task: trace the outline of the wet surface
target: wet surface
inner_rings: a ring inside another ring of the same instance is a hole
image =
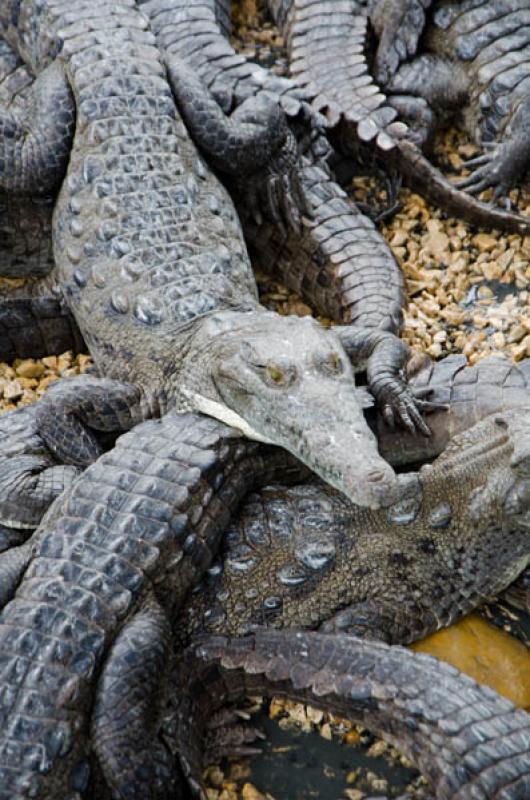
[[[354,747],[341,742],[336,736],[329,742],[317,730],[306,734],[291,728],[286,730],[269,718],[264,709],[252,719],[267,735],[267,741],[263,743],[261,755],[252,758],[252,784],[263,794],[268,793],[278,800],[308,800],[312,798],[383,797],[395,798],[414,788],[421,780],[416,769],[404,766],[397,761],[390,748],[385,748],[381,755],[377,755],[382,745],[372,735],[365,731],[358,736],[360,742]]]

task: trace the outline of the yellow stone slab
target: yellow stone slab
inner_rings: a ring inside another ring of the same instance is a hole
[[[518,640],[492,625],[476,614],[472,614],[450,627],[442,630],[412,645],[412,649],[431,654],[454,665],[460,670],[474,678],[479,683],[488,685],[520,707],[530,710],[530,651]]]

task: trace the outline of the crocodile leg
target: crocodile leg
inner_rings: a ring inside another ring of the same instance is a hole
[[[69,465],[57,465],[50,456],[20,455],[0,460],[0,523],[8,527],[17,528],[32,529],[38,525],[43,514],[56,498],[73,482],[80,472],[79,468]]]
[[[507,195],[510,189],[517,184],[530,168],[530,101],[525,97],[513,115],[505,135],[500,143],[488,147],[484,155],[466,162],[464,166],[476,168],[470,175],[457,183],[458,187],[474,194],[492,186],[494,187],[494,199]]]
[[[253,181],[265,180],[264,198],[272,220],[281,225],[283,216],[291,227],[299,228],[299,213],[307,211],[306,205],[295,168],[298,157],[296,141],[287,124],[284,113],[277,102],[264,94],[249,99],[227,117],[193,70],[183,61],[173,56],[167,56],[167,62],[169,78],[181,113],[198,147],[206,154],[212,165],[223,173],[244,179],[251,177]]]
[[[75,105],[64,70],[59,63],[53,63],[35,80],[25,113],[0,109],[0,187],[6,191],[43,195],[49,194],[59,186],[66,170],[75,124]]]
[[[469,78],[461,66],[435,55],[427,54],[419,57],[410,62],[403,64],[385,88],[389,93],[389,103],[400,112],[400,118],[410,126],[414,140],[420,147],[430,138],[436,126],[435,109],[439,110],[441,114],[449,118],[467,102],[470,90]]]
[[[113,798],[135,800],[174,798],[177,787],[173,756],[158,737],[161,714],[165,697],[164,687],[170,653],[171,629],[165,613],[154,597],[150,596],[143,606],[121,631],[110,650],[97,685],[91,728],[93,747]]]
[[[406,644],[422,638],[433,631],[451,624],[460,616],[459,609],[455,608],[453,615],[436,616],[431,610],[414,605],[413,600],[407,601],[400,598],[399,606],[377,600],[369,600],[349,606],[333,615],[320,626],[319,630],[324,633],[340,634],[384,642],[388,644]]]
[[[0,297],[0,360],[10,361],[16,358],[38,358],[71,350],[75,352],[84,352],[86,348],[81,334],[70,310],[64,301],[59,285],[47,278],[3,293]]]
[[[400,339],[393,334],[383,331],[360,330],[347,326],[335,326],[334,330],[338,335],[347,353],[356,365],[362,365],[365,361],[369,387],[379,404],[385,420],[392,426],[398,418],[406,429],[413,434],[417,430],[427,437],[431,434],[418,409],[422,406],[423,401],[414,396],[401,376],[401,372],[407,360],[408,348]]]
[[[5,526],[0,542],[0,549],[6,549],[14,543],[19,544],[21,538],[27,537],[29,531],[36,527],[52,502],[73,482],[79,473],[79,468],[72,466],[59,464],[50,452],[39,432],[37,421],[38,403],[12,411],[0,417],[0,526]]]
[[[400,63],[416,54],[418,42],[425,25],[425,12],[430,6],[433,0],[370,0],[369,5],[370,22],[378,38],[378,44],[374,62],[375,76],[378,82],[384,86],[388,84],[398,69]]]
[[[119,433],[127,430],[153,414],[144,401],[138,387],[109,379],[83,375],[62,382],[51,389],[37,406],[36,417],[38,431],[53,454],[63,463],[86,466],[96,460],[103,451],[93,431],[114,432]]]
[[[196,793],[201,793],[202,755],[200,741],[212,711],[224,703],[236,701],[245,695],[279,694],[325,708],[369,727],[404,752],[420,769],[431,785],[437,800],[463,798],[521,800],[530,793],[530,763],[528,759],[530,740],[530,716],[507,700],[459,673],[456,669],[431,657],[378,643],[321,634],[259,630],[254,635],[237,640],[220,637],[200,640],[188,650],[179,674],[178,745],[183,769]]]

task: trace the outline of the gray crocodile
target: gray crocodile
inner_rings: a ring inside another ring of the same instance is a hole
[[[507,720],[510,714],[508,701],[492,697],[491,690],[478,686],[468,679],[463,693],[462,675],[456,675],[454,669],[429,657],[413,662],[408,651],[395,646],[387,649],[383,643],[361,641],[351,637],[327,637],[323,634],[275,631],[267,631],[239,640],[232,641],[220,636],[191,647],[177,677],[180,701],[175,714],[180,757],[185,773],[199,776],[204,762],[201,744],[213,712],[222,702],[239,700],[245,693],[254,696],[271,695],[270,679],[280,681],[273,691],[326,709],[379,731],[417,764],[431,785],[434,797],[440,800],[491,800],[495,797],[513,800],[525,798],[530,790],[527,753],[529,744],[523,712],[517,712],[517,721]],[[494,739],[496,730],[506,731],[502,746]]]
[[[159,420],[146,421],[119,438],[114,448],[100,457],[51,508],[31,543],[9,552],[13,598],[0,613],[0,707],[3,723],[0,739],[0,796],[1,800],[102,798],[157,799],[186,796],[179,788],[174,756],[161,737],[163,715],[169,713],[177,723],[175,747],[180,748],[184,772],[197,790],[200,780],[197,737],[212,702],[207,675],[223,673],[232,692],[262,686],[329,706],[373,726],[402,747],[433,782],[437,797],[486,797],[493,787],[510,800],[524,796],[530,781],[527,753],[530,736],[530,716],[434,660],[377,644],[308,634],[268,632],[232,643],[221,637],[197,644],[173,669],[171,624],[180,629],[180,611],[188,593],[212,563],[226,525],[250,484],[300,476],[300,466],[279,448],[265,454],[261,446],[211,418],[169,413]],[[519,434],[528,423],[521,413],[506,413],[499,422],[479,423],[478,431],[455,441],[442,478],[467,488],[486,478],[493,490],[487,504],[512,532],[528,523],[528,477],[520,474],[526,452]],[[318,553],[307,548],[308,559],[318,571]],[[242,668],[247,677],[244,682],[229,670]],[[217,701],[228,699],[224,688]],[[425,474],[425,496],[430,478]]]
[[[2,115],[4,130],[22,135],[35,164],[6,158],[2,180],[6,188],[49,192],[61,177],[61,152],[68,164],[53,216],[53,243],[57,277],[68,304],[102,375],[74,379],[41,403],[37,413],[39,429],[51,450],[64,462],[85,466],[101,451],[89,428],[119,431],[170,408],[207,413],[239,426],[244,434],[284,446],[361,502],[377,505],[390,496],[396,481],[392,471],[377,453],[375,439],[366,427],[353,383],[348,356],[367,364],[371,387],[378,399],[410,425],[427,431],[411,395],[398,375],[407,350],[391,333],[340,328],[327,332],[313,321],[279,317],[260,308],[239,224],[228,196],[194,148],[180,120],[166,75],[166,69],[188,122],[195,120],[194,135],[217,165],[225,158],[231,169],[239,157],[254,170],[282,147],[289,135],[276,104],[261,99],[226,120],[208,95],[194,85],[190,68],[171,57],[162,62],[146,20],[130,0],[94,11],[88,0],[76,5],[13,0],[0,8],[0,25],[5,37],[37,76],[32,95],[46,123],[44,136],[11,111]],[[47,143],[55,144],[51,163]],[[9,152],[10,137],[0,138]]]
[[[409,59],[398,68],[395,60],[381,61],[381,71],[386,70],[388,78],[383,84],[391,103],[411,126],[417,141],[423,145],[441,122],[457,119],[484,152],[464,166],[477,168],[457,185],[474,194],[494,186],[494,199],[506,195],[511,188],[525,180],[530,166],[530,10],[526,1],[489,0],[460,2],[443,1],[435,3],[427,18],[419,47],[421,54],[411,60],[415,52],[406,51]],[[411,37],[409,27],[414,27],[413,46],[422,27],[418,25],[417,13],[407,17],[406,10],[414,5],[431,6],[428,2],[415,3],[410,0],[385,0],[375,3],[373,13],[377,28],[388,39],[394,30],[393,19],[402,18],[399,42]]]
[[[527,406],[530,390],[530,360],[513,363],[506,359],[489,357],[469,367],[464,356],[454,355],[433,363],[428,358],[412,359],[407,371],[410,388],[418,397],[431,402],[429,415],[430,437],[414,436],[395,427],[391,429],[376,407],[366,408],[364,413],[371,428],[377,436],[379,452],[392,466],[404,466],[431,459],[440,454],[452,436],[470,427],[489,414]],[[39,432],[36,404],[0,416],[0,525],[6,526],[4,545],[0,543],[0,552],[16,542],[23,541],[39,523],[53,500],[70,485],[80,473],[80,467],[61,464],[50,451]],[[103,450],[112,446],[115,436],[105,440],[105,435],[97,432]],[[53,383],[48,391],[52,393],[60,388]]]
[[[243,181],[228,187],[232,192],[254,263],[263,271],[272,273],[320,313],[336,322],[400,333],[404,295],[403,276],[384,238],[376,229],[372,221],[347,198],[344,191],[332,180],[327,162],[331,149],[324,134],[322,117],[308,105],[303,91],[291,80],[274,74],[236,53],[228,37],[230,8],[226,0],[210,0],[193,4],[185,0],[148,0],[139,5],[149,17],[151,27],[163,52],[187,60],[225,111],[237,108],[250,97],[274,97],[284,111],[297,140],[301,157],[297,163],[297,173],[312,214],[301,216],[301,230],[282,230],[267,220],[266,212],[257,221],[249,200],[254,188]]]
[[[334,144],[348,156],[357,155],[359,150],[367,148],[369,156],[378,158],[386,166],[404,177],[413,188],[433,203],[450,213],[476,225],[524,234],[530,230],[530,222],[525,216],[483,203],[448,181],[423,154],[415,142],[407,125],[397,119],[399,113],[388,101],[382,87],[377,84],[370,68],[370,43],[367,8],[361,0],[328,0],[318,3],[307,0],[268,0],[268,5],[286,40],[290,56],[290,70],[295,82],[311,96],[314,107],[327,117]],[[402,29],[410,36],[415,23],[392,26],[393,18],[385,16],[388,3],[384,2],[381,13],[391,32],[397,28],[405,52],[407,39]],[[423,0],[403,0],[407,11],[410,5],[422,15]]]

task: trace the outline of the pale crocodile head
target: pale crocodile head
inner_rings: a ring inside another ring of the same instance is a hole
[[[192,391],[186,390],[195,408],[240,429],[248,437],[280,446],[292,453],[327,482],[341,491],[357,504],[376,509],[393,501],[397,486],[394,470],[379,456],[376,439],[362,416],[367,394],[355,386],[352,367],[338,337],[311,318],[283,317],[271,312],[243,313],[222,312],[207,321],[201,331],[201,362],[207,361],[210,383],[195,384]]]

